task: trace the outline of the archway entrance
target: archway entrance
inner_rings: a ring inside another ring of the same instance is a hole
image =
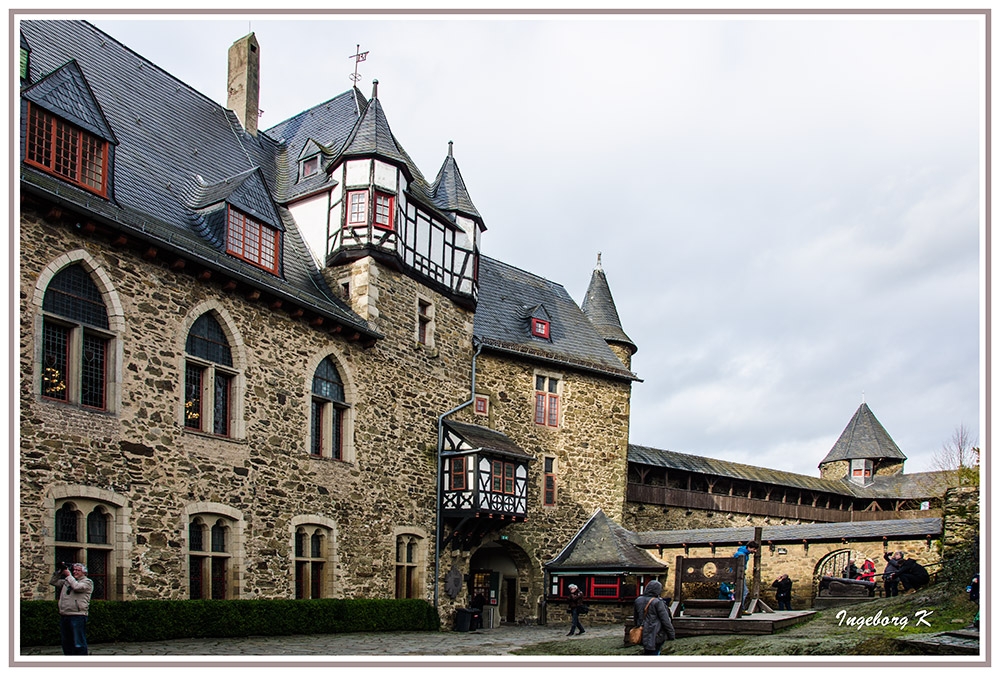
[[[867,555],[865,552],[849,548],[845,548],[833,551],[820,559],[814,570],[813,582],[814,594],[818,592],[821,579],[825,576],[842,578],[848,576],[849,562],[854,561],[860,575],[862,571],[862,567]],[[872,580],[877,582],[881,579],[877,574]]]
[[[470,559],[469,582],[468,589],[470,604],[480,593],[486,601],[483,614],[484,626],[488,628],[503,623],[511,623],[528,616],[529,560],[521,547],[505,541],[487,543],[476,550]]]

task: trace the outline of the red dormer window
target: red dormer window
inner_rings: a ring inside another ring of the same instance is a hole
[[[108,143],[101,139],[76,127],[53,115],[29,105],[26,156],[26,163],[40,168],[80,187],[103,196],[107,195]]]
[[[531,318],[531,332],[533,336],[548,339],[550,336],[549,331],[550,327],[550,323],[547,321]]]
[[[228,214],[227,252],[237,257],[277,275],[280,250],[280,243],[279,232],[275,229],[240,212],[229,206]]]

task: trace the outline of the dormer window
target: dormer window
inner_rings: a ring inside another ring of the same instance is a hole
[[[550,337],[549,328],[550,330],[550,322],[533,318],[531,320],[531,332],[533,336],[546,339]]]
[[[103,196],[107,195],[107,174],[108,142],[101,139],[43,110],[29,104],[26,152],[25,158],[27,163],[40,168],[78,186]]]
[[[315,155],[301,161],[300,170],[300,179],[303,179],[318,173],[319,171],[319,155]]]
[[[227,252],[258,267],[277,275],[280,255],[280,235],[277,230],[229,206],[228,209]]]
[[[850,478],[852,482],[860,484],[866,484],[871,482],[873,464],[871,460],[861,459],[851,460],[851,474]]]

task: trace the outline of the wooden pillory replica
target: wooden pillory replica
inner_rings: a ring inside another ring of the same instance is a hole
[[[744,596],[746,561],[744,555],[736,557],[676,557],[674,594],[670,610],[672,617],[724,618],[734,620],[746,614],[775,612],[760,598],[760,568],[759,555],[755,556],[750,592],[745,607],[743,602]],[[717,590],[722,583],[729,584],[734,596],[732,600],[713,598],[689,598],[684,595],[684,584],[712,585]],[[757,543],[757,552],[761,551],[760,547],[762,528],[756,527],[753,541]]]

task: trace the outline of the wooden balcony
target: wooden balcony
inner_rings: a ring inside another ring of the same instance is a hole
[[[628,483],[627,488],[627,500],[631,502],[680,507],[725,513],[749,514],[814,522],[837,522],[927,518],[940,516],[940,510],[854,510],[819,507],[811,505],[709,493],[667,487]]]

